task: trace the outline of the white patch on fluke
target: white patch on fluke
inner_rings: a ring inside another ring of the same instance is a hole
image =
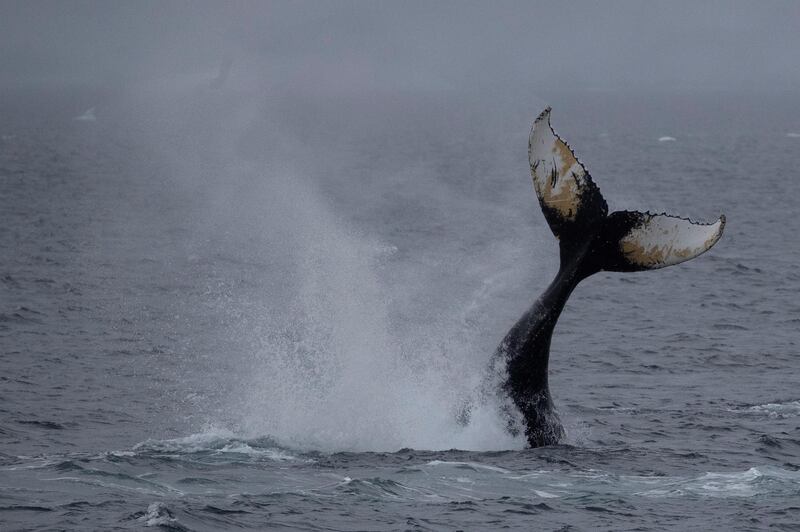
[[[721,237],[725,223],[724,215],[714,224],[695,223],[689,220],[664,214],[654,215],[647,213],[643,223],[632,230],[620,240],[620,249],[627,260],[634,264],[651,269],[669,266],[689,260],[703,253],[712,247]]]

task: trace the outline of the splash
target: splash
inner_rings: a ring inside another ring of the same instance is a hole
[[[292,449],[335,451],[392,451],[407,447],[422,449],[468,448],[477,450],[519,448],[524,444],[506,433],[492,403],[475,408],[469,426],[460,425],[457,414],[466,402],[473,400],[482,378],[486,356],[470,356],[484,330],[470,326],[463,312],[432,321],[412,332],[406,325],[409,317],[398,313],[396,300],[425,287],[405,287],[394,282],[393,256],[396,248],[353,229],[331,212],[318,192],[302,178],[282,176],[274,179],[258,194],[264,214],[259,222],[269,234],[267,246],[282,255],[268,275],[282,279],[271,293],[263,294],[261,306],[264,310],[257,327],[241,333],[254,335],[254,348],[242,360],[231,403],[216,423],[226,422],[247,437],[267,436]],[[468,313],[479,312],[480,302],[475,300],[464,306]],[[479,285],[474,292],[477,299],[485,298],[486,285]]]
[[[251,101],[227,90],[197,93],[196,101],[163,96],[149,119],[139,118],[139,129],[164,155],[177,206],[165,210],[166,222],[191,220],[191,236],[179,238],[176,265],[185,267],[196,290],[175,304],[182,338],[189,337],[173,380],[177,382],[171,403],[181,424],[178,434],[194,433],[210,425],[231,430],[239,439],[270,438],[282,447],[299,450],[342,451],[395,451],[402,448],[495,450],[521,448],[525,443],[508,435],[494,404],[477,401],[490,353],[521,309],[505,304],[510,290],[536,271],[527,225],[509,219],[508,208],[474,201],[464,206],[465,198],[426,167],[380,168],[373,188],[342,170],[353,146],[326,138],[293,138],[292,128],[280,128],[277,109],[263,109],[258,97]],[[466,404],[475,403],[467,426],[459,423],[459,415]],[[348,209],[359,209],[364,201],[370,204],[361,220]],[[459,234],[436,234],[458,226]],[[331,197],[333,187],[344,199]]]

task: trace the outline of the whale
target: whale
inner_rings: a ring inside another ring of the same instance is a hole
[[[559,244],[559,268],[553,280],[542,294],[511,328],[502,340],[490,361],[494,385],[509,432],[516,436],[523,433],[531,448],[552,445],[563,441],[565,432],[553,403],[548,383],[548,368],[552,333],[571,293],[580,282],[598,272],[635,272],[659,269],[684,262],[705,253],[721,238],[726,222],[724,214],[712,223],[703,223],[665,213],[657,214],[625,210],[609,213],[607,204],[589,173],[570,147],[553,129],[550,123],[551,108],[547,107],[534,121],[529,138],[529,163],[535,192],[546,221]]]

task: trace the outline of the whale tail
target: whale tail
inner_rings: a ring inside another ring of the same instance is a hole
[[[700,223],[667,214],[654,214],[647,212],[619,211],[608,214],[607,204],[593,180],[567,143],[554,132],[550,124],[550,110],[548,106],[535,121],[529,139],[529,159],[535,191],[546,220],[560,244],[562,265],[573,257],[578,249],[583,249],[583,277],[599,271],[629,272],[656,269],[687,261],[707,251],[720,239],[725,225],[725,216],[712,223]]]
[[[698,223],[671,215],[624,211],[609,213],[607,204],[590,175],[571,149],[551,128],[549,107],[534,122],[529,143],[529,157],[534,187],[546,221],[559,241],[561,264],[555,278],[539,298],[510,329],[498,347],[490,363],[491,375],[500,377],[502,384],[497,390],[505,401],[500,404],[511,433],[516,435],[522,428],[531,447],[555,444],[562,440],[564,433],[549,392],[548,371],[551,338],[558,319],[571,293],[581,280],[599,271],[638,271],[662,268],[694,258],[711,248],[720,239],[725,223],[724,217],[711,224]]]

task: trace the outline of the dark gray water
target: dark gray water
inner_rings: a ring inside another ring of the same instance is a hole
[[[486,530],[504,528],[527,530],[799,529],[800,509],[799,273],[800,193],[800,102],[792,94],[624,94],[597,92],[515,95],[438,92],[362,93],[182,91],[163,87],[122,93],[6,91],[0,99],[0,522],[1,529],[121,529]],[[709,220],[724,212],[729,222],[720,244],[696,261],[653,273],[596,275],[576,289],[558,325],[552,347],[551,388],[569,436],[562,446],[531,450],[505,433],[492,408],[476,412],[467,428],[455,421],[459,407],[476,393],[484,366],[500,338],[555,274],[558,250],[535,201],[525,155],[529,123],[547,103],[554,107],[553,124],[588,167],[612,209],[649,209]],[[73,120],[94,105],[96,121]]]

